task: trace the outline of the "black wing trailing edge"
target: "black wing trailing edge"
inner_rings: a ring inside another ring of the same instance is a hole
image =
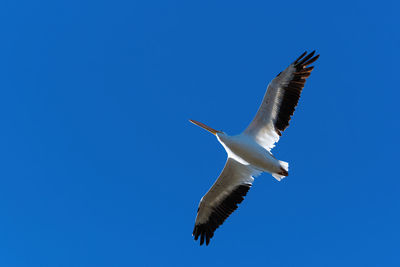
[[[223,200],[216,206],[211,208],[212,210],[211,214],[210,214],[206,223],[196,224],[195,225],[193,232],[194,239],[197,240],[200,236],[200,245],[204,245],[203,244],[205,240],[207,246],[214,234],[214,231],[228,218],[232,212],[236,210],[238,206],[244,199],[252,184],[243,184],[238,186]]]
[[[277,116],[276,120],[274,124],[276,130],[279,135],[288,127],[290,119],[294,112],[298,102],[302,90],[305,84],[306,80],[310,75],[314,67],[306,67],[315,62],[319,57],[319,55],[314,56],[315,50],[307,55],[307,52],[305,52],[291,64],[295,67],[295,71],[293,77],[284,88],[284,93],[282,98],[281,103]]]

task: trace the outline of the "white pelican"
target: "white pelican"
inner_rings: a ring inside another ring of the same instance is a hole
[[[200,236],[200,246],[205,242],[207,246],[215,231],[236,208],[238,204],[242,202],[245,196],[252,185],[254,178],[263,172],[268,172],[279,181],[288,175],[288,163],[276,159],[270,151],[278,141],[281,134],[288,126],[307,78],[311,73],[313,66],[307,67],[318,59],[319,55],[314,56],[315,51],[309,54],[305,52],[276,77],[270,83],[256,116],[244,132],[238,135],[230,136],[223,132],[214,129],[200,122],[194,120],[190,121],[215,135],[226,151],[228,156],[225,166],[217,180],[200,201],[194,226],[193,235],[196,241]]]

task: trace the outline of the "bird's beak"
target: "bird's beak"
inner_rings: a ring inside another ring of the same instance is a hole
[[[216,130],[200,122],[193,120],[188,120],[192,123],[203,128],[204,129],[215,135],[218,133],[222,132],[217,130]]]

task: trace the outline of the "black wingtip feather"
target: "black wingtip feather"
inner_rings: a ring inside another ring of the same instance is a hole
[[[204,241],[205,232],[202,232],[201,234],[200,241],[200,245],[203,245]]]
[[[298,57],[294,62],[293,64],[295,64],[302,58],[307,54],[307,51],[306,51]]]
[[[316,56],[312,58],[303,64],[305,66],[307,66],[315,62],[319,57],[319,55],[316,55]]]
[[[211,237],[209,232],[207,232],[206,237],[206,246],[208,246],[210,241],[210,239]]]
[[[296,67],[302,65],[308,60],[315,54],[315,50],[309,54],[305,57],[299,62],[295,64]]]

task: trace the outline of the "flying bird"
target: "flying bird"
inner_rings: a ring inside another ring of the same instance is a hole
[[[314,67],[309,65],[315,62],[320,57],[313,52],[309,53],[305,52],[269,83],[261,104],[253,120],[241,134],[230,136],[224,132],[216,130],[200,122],[193,120],[189,120],[213,134],[226,150],[228,158],[222,171],[218,178],[206,194],[201,199],[198,207],[193,234],[195,241],[200,237],[200,245],[208,245],[216,230],[238,206],[242,201],[251,187],[255,177],[264,172],[269,173],[279,181],[288,175],[288,163],[277,159],[272,155],[271,150],[279,140],[281,134],[288,126],[306,81]]]

